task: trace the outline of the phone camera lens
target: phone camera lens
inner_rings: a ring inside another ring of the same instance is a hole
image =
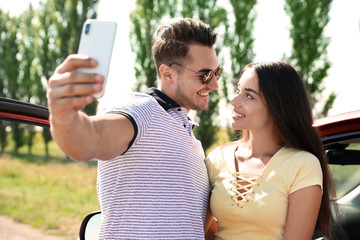
[[[90,31],[90,23],[88,23],[87,25],[86,23],[85,30],[85,34],[88,34]]]

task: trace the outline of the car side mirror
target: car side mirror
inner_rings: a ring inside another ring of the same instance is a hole
[[[102,221],[102,218],[101,211],[97,211],[89,214],[83,219],[80,229],[79,236],[79,240],[98,240],[99,238],[100,229]]]

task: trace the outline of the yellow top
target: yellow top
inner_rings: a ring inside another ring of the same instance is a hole
[[[216,239],[237,240],[268,240],[283,239],[283,233],[287,214],[288,200],[291,193],[302,188],[313,185],[320,185],[322,188],[322,170],[318,159],[310,153],[284,147],[282,148],[272,157],[259,176],[254,175],[249,178],[249,174],[245,173],[236,173],[234,154],[237,144],[234,142],[219,147],[210,153],[206,160],[212,191],[210,202],[212,212],[217,220],[218,230],[216,234]],[[241,177],[245,174],[247,178]]]

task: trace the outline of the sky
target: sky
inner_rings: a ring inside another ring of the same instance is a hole
[[[326,89],[323,96],[328,96],[330,92],[334,91],[338,95],[333,107],[330,111],[330,115],[356,110],[360,110],[360,76],[357,71],[360,66],[360,0],[333,0],[332,7],[330,13],[330,21],[325,32],[327,36],[331,37],[331,41],[328,49],[328,54],[329,58],[332,63],[332,67],[328,72],[328,76],[324,81]],[[111,101],[116,101],[123,95],[130,92],[135,81],[135,77],[133,67],[135,60],[135,55],[131,51],[129,40],[130,22],[129,17],[129,13],[134,7],[135,0],[120,1],[116,0],[100,0],[98,15],[98,19],[118,22],[118,26],[110,69],[104,97],[100,99],[100,108]],[[280,60],[284,53],[289,54],[291,48],[291,44],[289,34],[290,23],[289,19],[283,10],[284,0],[259,0],[256,7],[257,13],[257,17],[255,22],[254,35],[255,38],[254,49],[256,56],[254,61]],[[0,8],[15,15],[24,11],[28,6],[30,0],[0,0]],[[31,0],[32,3],[35,8],[40,0]],[[229,66],[229,62],[224,64]]]

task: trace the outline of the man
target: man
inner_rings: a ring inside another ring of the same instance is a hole
[[[103,219],[100,235],[100,239],[204,239],[204,222],[209,196],[209,184],[204,159],[204,153],[199,141],[195,139],[192,130],[193,124],[186,115],[190,109],[202,110],[207,108],[210,91],[218,89],[217,81],[222,73],[213,46],[217,37],[211,30],[209,26],[198,20],[186,18],[174,20],[159,27],[152,50],[158,77],[159,89],[151,88],[145,93],[132,93],[122,101],[106,108],[102,114],[90,117],[79,110],[93,101],[92,94],[101,91],[103,77],[96,74],[88,74],[75,71],[78,67],[95,67],[96,61],[83,56],[71,55],[56,69],[49,82],[48,97],[52,136],[65,153],[75,160],[86,161],[94,158],[98,159],[98,193]]]

